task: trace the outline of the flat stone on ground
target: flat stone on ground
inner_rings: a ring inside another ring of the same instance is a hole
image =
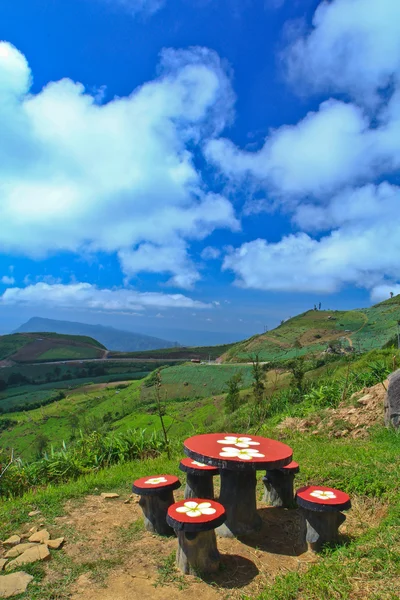
[[[35,510],[28,513],[29,518],[30,517],[33,517],[38,515],[42,513],[41,512],[40,510]]]
[[[104,499],[111,499],[118,498],[119,496],[119,494],[115,493],[101,493],[101,497]]]
[[[4,567],[7,562],[7,559],[1,558],[0,561],[0,571],[3,570]]]
[[[52,540],[49,540],[44,543],[49,547],[47,548],[55,549],[59,549],[63,544],[65,540],[65,538],[63,537]]]
[[[31,543],[23,543],[15,546],[6,552],[5,557],[8,558],[15,558],[21,554],[22,554],[27,550],[36,545],[37,544]]]
[[[44,529],[41,530],[33,534],[28,538],[29,542],[36,542],[43,543],[50,539],[50,535],[48,531]]]
[[[0,577],[0,598],[8,598],[25,592],[28,585],[34,577],[24,572],[16,572],[16,573],[5,575]]]
[[[20,543],[21,539],[20,536],[16,535],[13,535],[4,541],[3,542],[3,546],[10,547],[14,546]]]
[[[15,559],[10,562],[6,565],[5,570],[10,570],[14,568],[40,561],[43,561],[50,558],[50,552],[45,544],[38,544],[33,547],[27,550],[22,554]]]

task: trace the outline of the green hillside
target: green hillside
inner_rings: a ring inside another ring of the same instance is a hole
[[[226,362],[247,362],[257,353],[261,361],[284,360],[311,353],[318,353],[326,350],[329,344],[337,344],[346,349],[354,348],[357,352],[363,352],[382,347],[395,337],[397,330],[397,323],[400,319],[400,294],[390,299],[369,308],[344,311],[311,310],[283,322],[279,327],[264,334],[254,336],[248,340],[234,345],[223,357]]]
[[[100,358],[104,355],[106,348],[96,340],[86,336],[55,334],[57,333],[38,332],[36,333],[19,333],[0,336],[0,360],[11,360],[18,363],[48,361]]]
[[[224,345],[189,347],[179,347],[165,348],[157,350],[152,350],[136,352],[110,352],[108,356],[119,358],[141,358],[166,360],[175,359],[182,359],[186,360],[197,359],[206,361],[211,360],[215,360],[232,348],[235,344],[222,344]]]

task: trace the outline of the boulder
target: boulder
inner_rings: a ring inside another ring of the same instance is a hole
[[[21,554],[22,554],[27,550],[36,545],[37,544],[31,543],[23,543],[15,546],[6,552],[5,557],[6,558],[15,558]]]
[[[6,563],[7,563],[7,559],[1,558],[0,559],[0,571],[2,571],[3,570]]]
[[[28,538],[29,542],[34,542],[43,543],[50,539],[50,535],[48,531],[44,529],[43,529],[39,531],[35,533],[34,533]]]
[[[45,544],[37,544],[31,548],[27,550],[16,558],[8,563],[5,568],[6,571],[13,569],[20,566],[46,560],[50,558],[50,552]]]
[[[63,537],[52,540],[49,540],[45,542],[48,548],[55,549],[59,549],[63,544],[65,540],[65,538]]]
[[[386,426],[391,426],[396,429],[400,429],[400,368],[389,377],[389,382],[387,392],[384,403],[384,417]]]
[[[33,576],[29,575],[24,572],[16,572],[16,573],[5,575],[0,577],[0,598],[9,598],[25,592],[28,585],[33,579]]]
[[[16,535],[13,535],[4,541],[3,542],[3,546],[6,547],[11,547],[16,545],[20,543],[21,541],[21,540],[20,536]]]

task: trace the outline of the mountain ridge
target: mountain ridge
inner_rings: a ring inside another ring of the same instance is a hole
[[[16,329],[13,333],[55,332],[60,334],[89,336],[95,339],[105,346],[109,350],[127,352],[147,350],[153,350],[174,347],[176,343],[152,336],[121,330],[113,327],[100,325],[94,325],[72,321],[66,321],[37,317],[33,317]]]

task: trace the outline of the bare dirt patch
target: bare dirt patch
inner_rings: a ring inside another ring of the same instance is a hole
[[[301,432],[311,431],[317,433],[323,432],[331,437],[341,437],[364,438],[368,436],[368,431],[374,424],[383,423],[384,408],[383,409],[388,381],[386,381],[369,388],[365,388],[354,394],[351,398],[352,404],[344,403],[340,404],[337,409],[326,409],[318,415],[313,415],[307,418],[298,418],[288,417],[278,425],[278,429],[282,431],[289,429]]]
[[[311,344],[322,343],[328,342],[333,340],[338,339],[343,336],[343,332],[332,329],[312,329],[305,332],[300,336],[298,341],[300,342],[302,346],[307,346]]]
[[[263,522],[262,530],[255,535],[232,540],[218,537],[218,546],[221,553],[222,570],[212,579],[206,581],[192,576],[184,576],[175,569],[174,555],[177,547],[177,538],[161,538],[143,530],[141,510],[135,498],[127,505],[122,498],[107,501],[97,496],[88,496],[83,504],[75,506],[70,502],[66,505],[67,514],[57,519],[56,529],[61,533],[65,528],[75,531],[63,549],[75,563],[91,566],[89,570],[79,577],[71,588],[72,600],[115,600],[178,599],[186,597],[188,593],[201,596],[203,600],[213,600],[219,598],[239,599],[244,594],[256,594],[279,574],[306,568],[309,563],[318,560],[304,550],[301,540],[301,521],[297,511],[276,509],[261,504],[260,512]],[[180,489],[177,499],[183,495]]]

